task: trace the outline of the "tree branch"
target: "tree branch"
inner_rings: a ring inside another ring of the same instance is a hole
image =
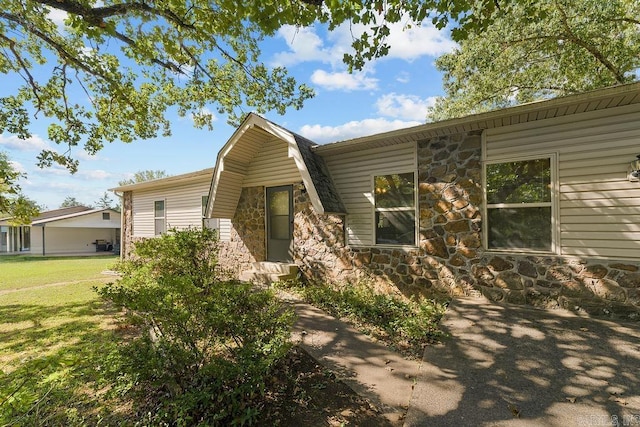
[[[0,34],[0,39],[5,40],[7,43],[10,50],[13,54],[20,67],[25,73],[27,77],[26,80],[34,96],[37,101],[37,110],[41,110],[42,101],[39,95],[38,85],[29,70],[29,68],[20,54],[16,51],[15,46],[15,41],[7,37],[3,34]]]
[[[168,9],[157,9],[145,3],[137,2],[123,3],[100,7],[90,7],[71,0],[34,0],[53,9],[64,11],[81,17],[91,24],[102,28],[104,24],[104,19],[116,16],[123,16],[133,12],[143,12],[162,17],[179,27],[194,30],[194,25],[186,22],[180,17],[172,11]]]
[[[626,80],[617,68],[598,50],[592,45],[586,42],[575,35],[568,22],[568,18],[564,9],[556,2],[556,6],[561,15],[561,21],[564,28],[567,33],[567,39],[589,52],[595,59],[603,65],[606,69],[610,71],[615,79],[619,83],[625,83]]]
[[[150,59],[153,63],[162,67],[170,71],[180,74],[187,74],[182,71],[179,66],[169,61],[163,61],[154,57]],[[117,31],[113,31],[116,38],[133,47],[139,47],[136,41],[121,33]]]

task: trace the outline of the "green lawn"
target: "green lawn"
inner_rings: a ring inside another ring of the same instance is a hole
[[[0,291],[10,289],[17,289],[50,284],[93,279],[104,277],[101,272],[109,268],[118,260],[117,256],[60,257],[40,257],[20,255],[16,256],[0,256]]]
[[[115,257],[55,258],[0,257],[0,275],[2,286],[0,292],[0,425],[75,425],[118,424],[118,409],[110,406],[109,399],[101,397],[100,373],[103,356],[111,351],[118,341],[114,336],[116,328],[112,311],[106,307],[92,288],[104,285],[108,279],[100,273],[114,263]]]

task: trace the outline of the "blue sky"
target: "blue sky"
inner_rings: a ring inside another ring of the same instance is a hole
[[[389,40],[392,49],[387,57],[368,64],[362,72],[348,74],[342,60],[343,53],[350,51],[352,34],[363,30],[345,25],[330,33],[321,27],[303,28],[286,27],[262,44],[263,60],[270,65],[284,65],[297,80],[314,88],[316,96],[306,102],[302,110],[288,110],[284,116],[274,113],[264,114],[267,118],[318,143],[332,142],[424,123],[427,109],[436,96],[442,95],[442,78],[432,63],[438,56],[455,48],[448,31],[438,31],[427,23],[403,32],[400,25],[393,27]],[[36,119],[32,123],[32,137],[25,142],[8,133],[0,134],[0,150],[7,152],[15,167],[28,175],[20,182],[23,192],[30,198],[50,209],[56,209],[68,195],[82,203],[93,204],[110,188],[139,170],[163,170],[172,175],[213,167],[218,150],[224,145],[235,129],[227,124],[224,117],[216,117],[213,131],[196,129],[189,118],[176,117],[172,120],[172,137],[136,141],[130,144],[116,142],[108,145],[95,156],[90,156],[78,149],[74,154],[81,160],[78,172],[73,176],[61,167],[38,169],[36,157],[41,149],[54,146],[47,140],[46,123]],[[19,83],[16,79],[3,75],[5,89]]]

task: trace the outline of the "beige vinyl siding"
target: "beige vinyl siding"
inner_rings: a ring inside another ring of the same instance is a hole
[[[348,213],[346,222],[347,244],[354,246],[371,246],[375,244],[374,231],[374,219],[372,185],[373,175],[387,173],[397,173],[413,171],[417,170],[416,161],[416,143],[412,141],[403,144],[376,148],[354,152],[324,156],[325,160],[334,182]]]
[[[231,228],[232,228],[230,219],[222,218],[219,221],[219,237],[220,241],[225,242],[230,242],[231,238]]]
[[[96,253],[96,247],[94,243],[97,240],[104,240],[113,244],[116,239],[116,229],[112,228],[82,228],[60,227],[53,227],[47,223],[44,228],[44,234],[45,254],[69,254],[92,253]],[[43,238],[42,234],[43,230],[42,226],[33,226],[31,232],[31,242],[30,253],[39,255],[42,254]]]
[[[293,158],[288,157],[288,143],[282,140],[274,138],[265,141],[255,155],[246,172],[243,182],[243,187],[264,186],[274,186],[294,183],[301,181],[301,176]]]
[[[502,158],[554,153],[558,154],[559,213],[560,253],[564,255],[634,259],[640,259],[640,183],[629,182],[627,177],[628,165],[640,151],[640,105],[636,104],[602,111],[593,111],[575,116],[552,119],[547,121],[487,130],[485,136],[485,159],[490,161]]]
[[[165,216],[167,229],[174,228],[184,229],[190,227],[200,228],[202,224],[202,196],[208,195],[210,178],[171,187],[166,187],[143,191],[133,191],[133,237],[154,237],[154,201],[165,200]]]

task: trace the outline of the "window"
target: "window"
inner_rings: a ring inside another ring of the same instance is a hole
[[[379,175],[374,176],[375,222],[375,244],[406,245],[416,245],[416,225],[415,176],[413,172],[397,174]]]
[[[547,251],[553,251],[552,190],[552,171],[553,157],[541,158],[486,164],[485,168],[487,213],[486,217],[487,249],[497,249]]]
[[[110,220],[110,213],[108,212],[103,212],[102,215],[102,219],[105,220]]]
[[[163,234],[166,230],[165,200],[159,201],[154,201],[154,234],[157,235]]]
[[[202,216],[203,220],[205,218],[206,210],[208,202],[208,195],[204,195],[201,200],[202,212]]]

